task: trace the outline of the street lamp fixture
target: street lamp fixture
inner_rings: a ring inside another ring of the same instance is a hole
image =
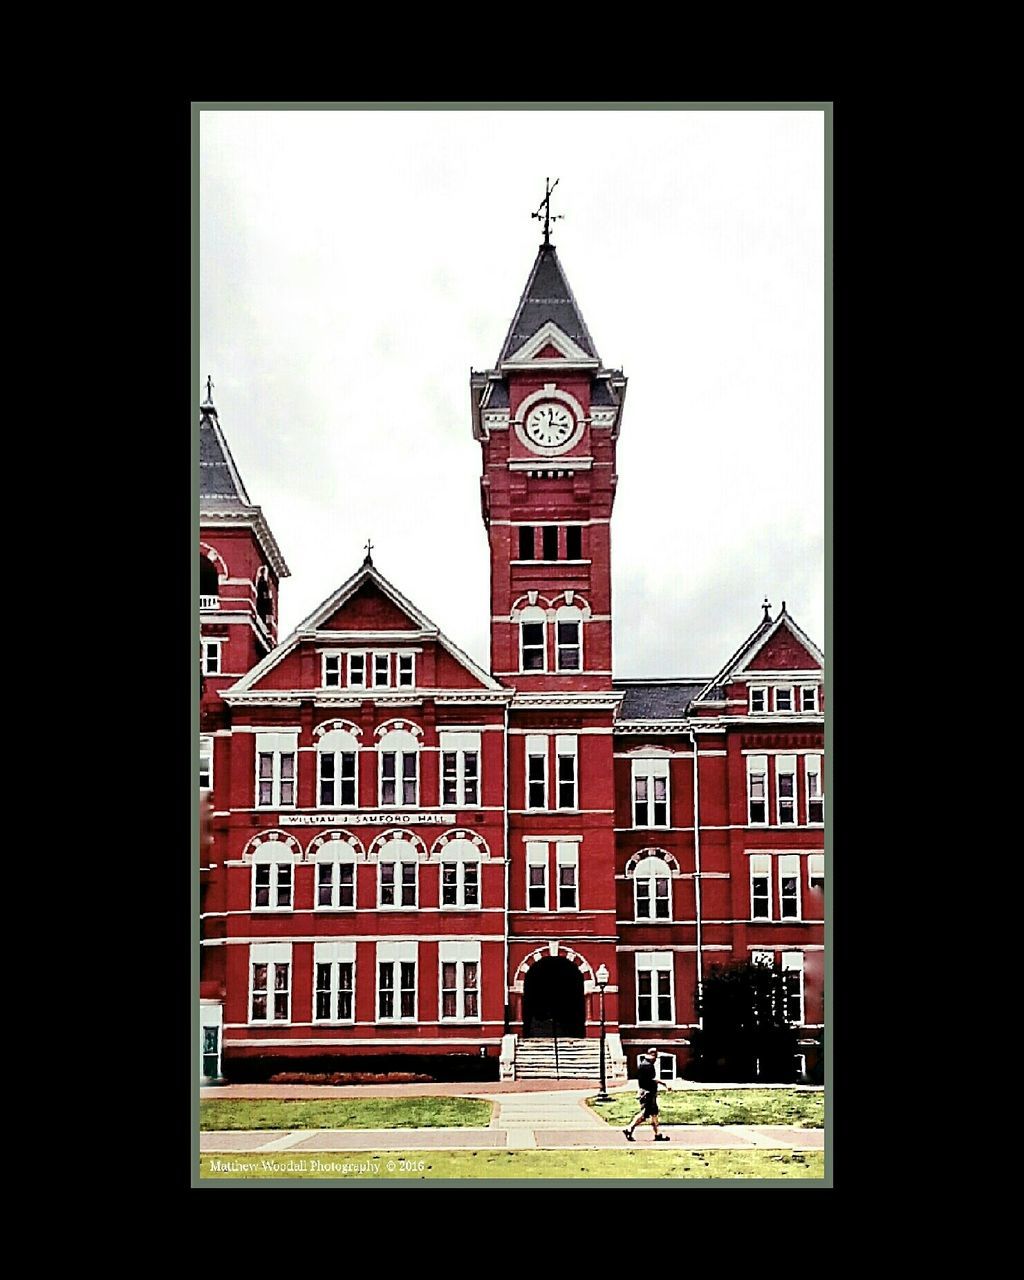
[[[605,1035],[605,990],[610,976],[608,968],[603,963],[598,966],[595,975],[595,980],[600,992],[600,1090],[595,1100],[603,1102],[610,1101],[606,1088]]]

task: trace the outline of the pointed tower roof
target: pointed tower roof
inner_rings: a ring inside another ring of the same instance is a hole
[[[227,505],[251,506],[251,502],[236,466],[219,422],[217,412],[212,400],[212,382],[207,378],[207,396],[201,404],[199,460],[200,474],[199,494],[201,506],[214,505],[221,507]]]
[[[596,348],[568,282],[554,246],[546,243],[541,245],[498,358],[498,366],[511,357],[546,324],[553,323],[592,359],[599,360]]]

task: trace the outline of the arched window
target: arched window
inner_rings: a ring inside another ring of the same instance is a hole
[[[558,608],[556,615],[556,670],[561,671],[581,671],[583,667],[582,652],[582,635],[583,615],[581,610],[574,606],[565,605]]]
[[[346,730],[338,729],[326,733],[320,739],[317,746],[317,807],[328,808],[356,806],[358,802],[358,744],[354,736]]]
[[[379,807],[415,807],[419,802],[419,753],[417,738],[407,730],[393,729],[382,736],[378,745],[379,761]]]
[[[633,871],[635,908],[635,919],[640,920],[668,920],[672,919],[671,875],[669,866],[662,858],[651,856],[640,861]]]
[[[291,911],[293,906],[293,878],[294,855],[291,849],[281,841],[271,841],[258,846],[252,855],[252,907],[254,911]]]
[[[546,626],[547,616],[544,610],[534,605],[521,610],[519,614],[520,638],[520,670],[525,672],[532,671],[545,671],[547,667],[546,642]]]
[[[314,906],[316,910],[333,910],[354,909],[356,905],[356,863],[358,852],[356,846],[345,839],[326,841],[317,849],[315,857],[316,873],[316,896]]]
[[[480,873],[481,847],[469,839],[457,838],[447,842],[440,851],[441,867],[441,905],[462,908],[478,908],[480,904]]]
[[[378,907],[383,908],[415,908],[418,904],[418,880],[419,850],[410,842],[397,837],[382,845],[378,853]]]
[[[217,569],[213,562],[206,556],[200,553],[199,562],[199,573],[201,606],[207,601],[216,601],[219,595],[219,579]]]

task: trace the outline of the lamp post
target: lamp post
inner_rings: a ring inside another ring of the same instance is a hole
[[[608,983],[610,974],[606,966],[602,963],[596,970],[595,979],[600,992],[600,1091],[595,1100],[604,1102],[610,1100],[606,1090],[605,1035],[605,989]]]

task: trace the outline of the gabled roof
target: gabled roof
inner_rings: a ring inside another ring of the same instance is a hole
[[[215,506],[219,508],[234,506],[250,506],[251,502],[236,466],[219,422],[216,410],[211,401],[207,400],[201,405],[199,452],[199,488],[200,506]]]
[[[784,602],[774,622],[769,616],[767,602],[763,619],[721,669],[700,691],[693,701],[715,700],[734,675],[745,670],[748,665],[765,646],[784,626],[808,652],[820,666],[824,666],[824,655],[789,615]]]
[[[554,245],[541,245],[497,361],[497,367],[516,354],[539,330],[552,323],[591,359],[599,359],[596,349],[560,263]]]
[[[316,630],[333,615],[367,583],[372,583],[415,624],[417,630],[434,632],[438,643],[477,680],[489,690],[509,692],[442,633],[437,626],[382,575],[367,557],[358,571],[326,599],[295,628],[292,633],[237,682],[223,692],[230,693],[252,690],[255,684],[298,647],[305,635]]]

